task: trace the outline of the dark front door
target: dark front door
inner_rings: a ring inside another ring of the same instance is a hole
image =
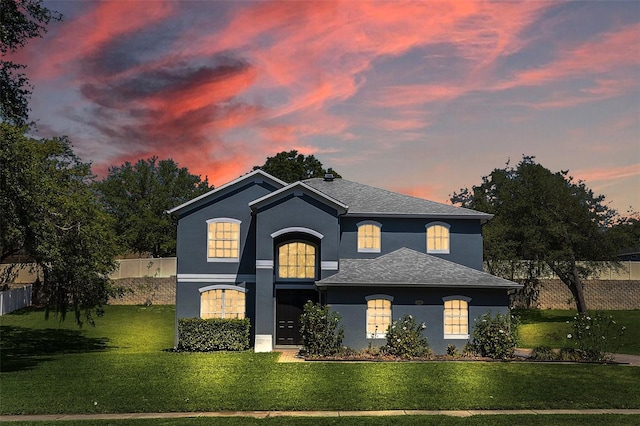
[[[300,317],[303,312],[303,306],[309,300],[316,302],[318,301],[318,293],[314,290],[276,290],[276,345],[298,345],[302,344],[300,333]]]

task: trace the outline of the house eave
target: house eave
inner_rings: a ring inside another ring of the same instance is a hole
[[[389,287],[412,288],[463,288],[486,289],[516,289],[521,288],[524,286],[518,283],[502,284],[483,284],[463,283],[459,284],[445,283],[409,283],[395,282],[377,283],[355,282],[329,282],[325,283],[317,282],[315,284],[317,288],[321,290],[330,287],[338,288],[341,287]]]
[[[189,206],[220,192],[241,182],[257,175],[261,175],[266,178],[286,188],[287,183],[259,169],[257,169],[223,185],[184,203],[171,209],[165,211],[166,214],[171,214],[179,212]]]

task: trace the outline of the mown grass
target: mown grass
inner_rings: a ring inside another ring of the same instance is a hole
[[[519,332],[521,341],[520,347],[531,348],[542,345],[557,348],[572,345],[566,337],[572,330],[570,325],[577,311],[563,310],[514,310],[512,314],[520,316],[521,322]],[[626,330],[622,336],[618,337],[612,348],[614,352],[618,353],[640,355],[640,310],[628,310],[624,311],[599,311],[607,315],[611,315],[619,326],[625,326]]]
[[[106,317],[98,319],[96,326],[79,330],[70,323],[44,322],[42,312],[32,311],[1,317],[2,328],[0,376],[2,397],[0,411],[4,414],[150,412],[238,410],[294,410],[479,409],[610,408],[640,408],[640,368],[610,365],[570,365],[511,363],[437,362],[415,363],[276,363],[278,353],[177,353],[166,350],[173,346],[173,308],[164,306],[144,307],[108,306]]]
[[[559,426],[581,426],[587,424],[591,426],[628,425],[637,425],[640,419],[638,415],[621,415],[606,414],[602,415],[481,415],[470,417],[453,417],[437,415],[415,416],[361,417],[276,417],[260,419],[244,417],[220,418],[141,419],[131,420],[98,420],[64,421],[63,426],[105,426],[109,425],[120,426],[172,426],[176,425],[197,426],[202,426],[214,424],[221,426],[314,426],[318,425],[351,426],[409,426],[413,425],[472,426],[508,426],[517,425],[546,426],[551,424]],[[60,425],[59,420],[50,422],[39,422],[38,425]],[[17,426],[34,424],[25,422],[16,422],[10,424]]]

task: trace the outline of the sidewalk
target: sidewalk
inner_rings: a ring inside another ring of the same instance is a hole
[[[277,417],[362,417],[395,416],[433,416],[440,415],[456,417],[467,417],[483,415],[596,415],[607,414],[640,415],[640,409],[586,409],[582,410],[560,409],[552,410],[395,410],[373,411],[234,411],[198,412],[143,413],[90,414],[62,414],[40,415],[0,415],[0,422],[21,421],[25,422],[46,421],[118,420],[135,419],[158,419],[226,417],[247,417],[259,419]]]

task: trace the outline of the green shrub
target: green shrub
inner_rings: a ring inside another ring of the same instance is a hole
[[[514,352],[517,342],[517,321],[509,315],[505,315],[498,313],[494,318],[489,312],[474,320],[475,326],[473,331],[471,344],[474,350],[482,356],[497,359],[505,359],[513,357]]]
[[[303,349],[307,355],[316,356],[326,356],[334,354],[340,350],[344,336],[344,327],[340,324],[341,316],[336,312],[331,311],[328,305],[322,306],[321,304],[308,301],[304,306],[300,321],[301,326],[300,331],[303,342]]]
[[[572,347],[564,347],[560,348],[557,359],[563,361],[579,361],[583,360],[582,351]]]
[[[431,353],[428,342],[426,337],[422,336],[422,332],[426,327],[425,323],[417,324],[411,315],[405,315],[400,319],[393,321],[389,326],[386,333],[387,344],[380,349],[385,353],[389,355],[396,356],[406,359],[429,356]]]
[[[536,360],[548,361],[557,359],[557,356],[553,350],[553,349],[548,346],[538,346],[533,348],[531,355],[531,359]]]
[[[230,319],[214,318],[208,319],[192,318],[184,319],[178,319],[178,350],[182,351],[197,352],[203,352],[224,350],[237,351],[249,349],[249,337],[250,321],[247,319]]]
[[[452,344],[448,344],[447,346],[446,353],[448,356],[457,357],[459,356],[456,346]]]
[[[600,313],[596,313],[592,315],[585,313],[578,313],[573,319],[572,326],[573,332],[567,335],[567,339],[573,342],[574,348],[581,352],[584,361],[600,362],[610,360],[610,355],[606,354],[612,349],[616,339],[624,333],[625,327],[618,326],[611,316]]]

